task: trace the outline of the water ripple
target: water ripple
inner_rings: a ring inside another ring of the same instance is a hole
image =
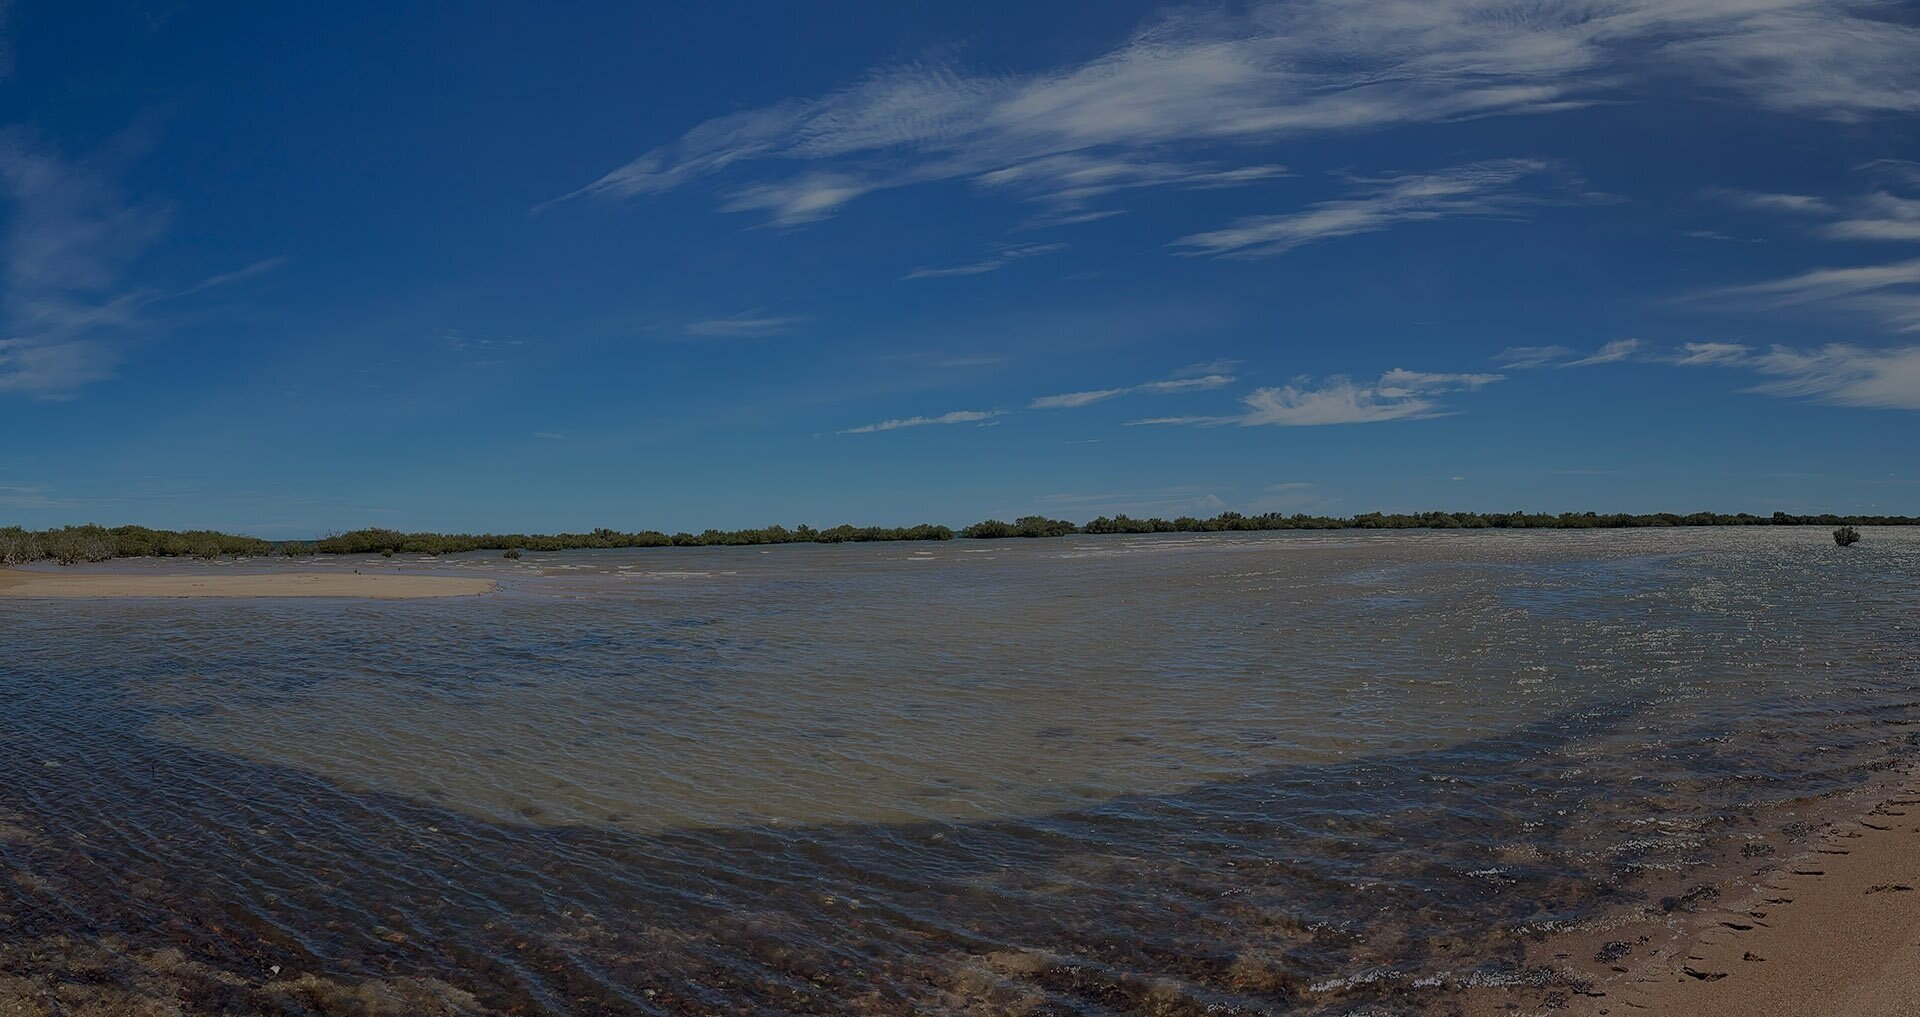
[[[1796,529],[1585,534],[1266,535],[939,546],[909,557],[892,548],[678,549],[373,565],[501,575],[506,595],[446,602],[9,602],[0,699],[0,1002],[31,995],[117,1013],[341,1014],[1346,1012],[1382,1000],[1409,1007],[1467,982],[1524,978],[1527,941],[1640,893],[1648,873],[1685,871],[1731,840],[1766,837],[1769,805],[1849,788],[1911,749],[1920,716],[1915,628],[1920,532],[1887,530],[1845,554]]]

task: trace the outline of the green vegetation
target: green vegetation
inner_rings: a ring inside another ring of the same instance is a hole
[[[436,555],[499,550],[509,559],[527,551],[695,546],[744,546],[799,543],[950,540],[957,534],[946,526],[923,524],[905,528],[837,526],[825,529],[803,526],[671,534],[654,530],[625,532],[609,529],[547,535],[406,533],[387,529],[365,529],[329,535],[318,540],[277,542],[210,531],[165,531],[136,526],[104,527],[89,524],[35,532],[16,527],[0,528],[0,566],[47,560],[68,564],[120,557],[203,557],[280,554],[295,556],[322,554]],[[1097,518],[1082,525],[1042,516],[1023,516],[1010,523],[991,519],[965,527],[957,536],[974,539],[1059,537],[1074,534],[1126,534],[1351,529],[1587,529],[1655,527],[1805,525],[1838,526],[1833,539],[1843,547],[1860,540],[1858,525],[1920,525],[1920,517],[1702,513],[1656,514],[1422,512],[1406,514],[1364,513],[1349,517],[1224,512],[1214,517],[1136,518],[1123,515]]]
[[[191,556],[210,558],[226,555],[256,555],[272,553],[274,545],[264,540],[209,531],[165,531],[136,526],[106,527],[86,525],[34,532],[15,527],[0,528],[0,566],[40,560],[53,560],[66,565],[118,557]]]
[[[375,554],[389,551],[407,554],[440,555],[474,551],[539,552],[589,548],[606,549],[681,546],[742,546],[799,543],[835,543],[909,540],[947,540],[955,535],[948,527],[925,524],[903,528],[837,526],[826,530],[803,525],[792,528],[776,525],[760,529],[724,531],[711,529],[698,533],[668,533],[653,530],[626,532],[603,528],[586,533],[565,533],[544,535],[407,533],[382,529],[365,529],[329,535],[317,541],[287,545],[293,554]]]
[[[1512,513],[1432,512],[1386,514],[1372,511],[1347,518],[1273,513],[1249,516],[1226,511],[1212,518],[1136,519],[1125,516],[1095,518],[1080,529],[1085,533],[1205,532],[1310,529],[1592,529],[1713,526],[1790,525],[1920,525],[1920,517],[1887,516],[1794,515],[1778,511],[1769,516],[1701,512],[1689,514]]]
[[[1070,521],[1053,519],[1041,516],[1025,516],[1017,519],[1011,524],[998,520],[986,520],[966,527],[959,533],[963,538],[988,539],[1020,537],[1057,537],[1081,532],[1080,528]]]

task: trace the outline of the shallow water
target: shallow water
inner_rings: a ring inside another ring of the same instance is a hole
[[[0,601],[0,969],[81,1000],[182,998],[211,1013],[1036,1012],[1336,1012],[1520,974],[1526,937],[1634,896],[1644,873],[1681,870],[1759,829],[1768,804],[1849,787],[1906,750],[1920,715],[1920,529],[1878,529],[1844,552],[1817,529],[1758,528],[1651,531],[1302,533],[607,552],[212,564],[116,562],[113,569],[398,568],[500,578],[499,596],[406,602]]]

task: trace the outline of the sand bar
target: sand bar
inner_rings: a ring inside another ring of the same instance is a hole
[[[59,598],[318,598],[407,599],[479,595],[493,592],[497,585],[489,579],[402,574],[364,574],[344,571],[265,573],[151,575],[120,573],[67,574],[24,570],[0,569],[0,597]]]

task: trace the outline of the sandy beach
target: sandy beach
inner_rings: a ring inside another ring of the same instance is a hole
[[[495,591],[493,580],[420,575],[332,572],[196,575],[68,574],[0,568],[0,596],[38,598],[317,598],[407,599],[480,595]]]
[[[1920,1014],[1920,783],[1908,778],[1857,818],[1829,826],[1802,854],[1784,859],[1764,880],[1719,912],[1696,915],[1685,939],[1670,947],[1653,950],[1639,963],[1595,987],[1607,996],[1590,996],[1576,1011],[1596,1014],[1729,1015],[1847,1015],[1851,1017],[1889,1017]]]
[[[1864,810],[1833,820],[1750,877],[1709,890],[1696,890],[1675,909],[1659,908],[1574,932],[1546,944],[1559,988],[1469,992],[1467,1014],[1550,1013],[1612,1017],[1628,1014],[1667,1017],[1907,1017],[1920,1014],[1920,779],[1908,774],[1863,798]]]

